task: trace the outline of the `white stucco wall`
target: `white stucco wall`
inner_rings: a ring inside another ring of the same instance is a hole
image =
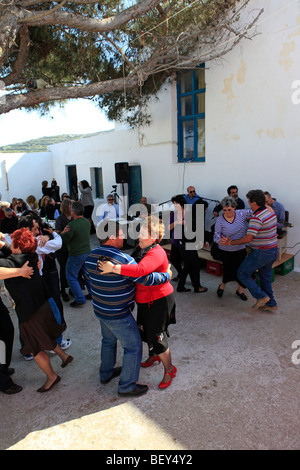
[[[300,104],[292,103],[293,83],[300,78],[300,2],[288,2],[288,7],[284,7],[282,0],[251,0],[249,10],[265,8],[256,27],[257,35],[250,41],[244,40],[220,61],[206,64],[206,159],[204,163],[177,163],[177,106],[175,85],[164,87],[159,96],[160,100],[152,105],[152,126],[131,130],[117,125],[115,130],[103,132],[97,136],[50,146],[51,162],[45,154],[44,159],[47,170],[40,178],[40,161],[33,155],[27,168],[38,165],[36,180],[31,183],[40,185],[42,179],[54,176],[63,191],[68,191],[67,166],[76,164],[78,180],[85,179],[91,181],[91,167],[102,167],[105,197],[115,182],[114,162],[124,162],[141,165],[143,193],[151,203],[157,203],[170,199],[174,194],[185,193],[187,185],[193,184],[202,197],[221,200],[226,194],[227,187],[235,183],[239,188],[239,195],[246,202],[246,192],[251,189],[267,190],[290,210],[290,220],[295,226],[289,230],[289,247],[293,246],[300,241],[299,203],[300,197],[299,177],[300,173],[299,149],[300,145]],[[209,205],[207,223],[211,224],[211,213],[214,206],[213,202]],[[300,270],[300,253],[295,258],[296,269]],[[23,165],[28,160],[23,156],[19,163]],[[95,200],[96,212],[101,200]],[[296,253],[299,245],[288,252]],[[23,170],[18,170],[17,174],[21,175]]]
[[[13,197],[21,198],[25,200],[28,196],[32,194],[39,200],[42,196],[41,184],[43,180],[48,180],[50,185],[53,175],[53,169],[51,155],[49,152],[43,152],[34,154],[24,153],[0,153],[0,191],[2,195],[2,200],[11,202]]]

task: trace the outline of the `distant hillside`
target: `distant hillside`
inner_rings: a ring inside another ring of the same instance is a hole
[[[90,134],[68,134],[56,136],[43,137],[38,139],[31,140],[15,144],[0,147],[0,152],[5,153],[35,153],[47,151],[47,146],[50,145],[64,142],[86,137],[91,137],[96,135],[99,133],[92,133]]]

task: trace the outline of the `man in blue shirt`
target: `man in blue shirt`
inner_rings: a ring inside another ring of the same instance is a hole
[[[272,198],[271,194],[266,191],[264,192],[265,196],[265,200],[267,205],[271,206],[274,211],[277,218],[277,233],[280,234],[284,226],[285,218],[285,207],[274,198]]]
[[[119,395],[137,396],[147,392],[149,386],[136,383],[139,377],[142,354],[142,342],[136,322],[131,312],[134,306],[135,290],[134,281],[148,286],[167,282],[171,276],[171,272],[165,273],[153,273],[148,276],[137,278],[130,278],[111,273],[103,275],[97,265],[99,257],[106,257],[115,264],[136,264],[135,260],[127,254],[121,251],[123,245],[124,235],[122,230],[117,222],[106,220],[97,226],[97,235],[101,245],[90,253],[85,264],[91,282],[94,312],[100,322],[102,335],[100,375],[100,383],[105,384],[115,377],[120,376],[118,388]],[[115,367],[117,348],[117,340],[119,340],[124,350],[122,367]]]
[[[189,186],[187,189],[187,194],[184,196],[187,204],[194,204],[200,197],[197,193],[196,195],[195,187],[193,186]]]

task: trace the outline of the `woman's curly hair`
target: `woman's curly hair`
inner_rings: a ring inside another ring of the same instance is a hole
[[[13,242],[14,248],[20,248],[22,253],[33,253],[36,251],[37,245],[37,241],[33,235],[29,228],[24,227],[15,231],[11,234],[11,238]]]

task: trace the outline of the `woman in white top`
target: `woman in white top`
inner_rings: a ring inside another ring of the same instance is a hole
[[[95,233],[95,229],[94,224],[92,219],[92,215],[94,208],[94,201],[92,195],[92,189],[89,184],[86,180],[83,180],[79,182],[78,187],[81,194],[80,199],[83,205],[84,209],[84,217],[88,219],[90,221],[91,225],[91,233]]]
[[[226,283],[231,281],[235,281],[239,284],[236,293],[241,299],[246,301],[248,299],[243,292],[243,288],[237,276],[237,271],[239,266],[246,256],[246,245],[234,245],[226,246],[221,244],[221,239],[224,237],[229,237],[232,239],[239,239],[246,235],[248,225],[248,221],[252,214],[252,210],[235,210],[237,204],[234,198],[230,197],[225,197],[221,202],[223,210],[223,214],[218,217],[215,225],[214,242],[218,243],[220,258],[223,262],[223,268],[224,272],[222,281],[218,288],[217,294],[220,298],[223,295]]]

